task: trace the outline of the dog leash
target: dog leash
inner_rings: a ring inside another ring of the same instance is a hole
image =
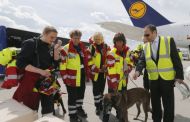
[[[120,79],[119,82],[122,80],[127,78],[128,76],[130,80],[137,88],[138,86],[132,79],[128,73],[127,77],[126,75],[122,76],[124,77]]]

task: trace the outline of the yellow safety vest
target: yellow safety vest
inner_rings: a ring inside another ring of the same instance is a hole
[[[181,51],[178,52],[178,53],[181,60],[183,59],[183,55]]]
[[[122,58],[124,57],[117,55],[119,54],[116,54],[117,49],[115,48],[113,48],[110,53],[109,55],[112,55],[115,59],[115,63],[113,67],[108,67],[108,75],[112,75],[119,74],[119,79],[118,90],[122,90],[122,87],[126,87],[127,85],[126,79],[128,78],[124,78],[124,70],[128,69],[127,68],[127,64],[133,65],[134,64],[130,61],[129,56],[129,51],[127,52],[126,57],[127,58]],[[114,81],[110,81],[113,83],[114,83]],[[109,64],[109,61],[108,62]]]
[[[156,80],[160,77],[165,80],[174,80],[175,74],[175,70],[174,70],[172,61],[170,55],[170,37],[164,38],[166,37],[161,36],[160,39],[160,43],[159,58],[157,66],[156,64],[153,60],[151,56],[152,56],[151,48],[150,43],[150,42],[146,44],[145,43],[144,50],[146,62],[146,68],[148,72],[149,81],[150,80]]]
[[[6,48],[1,51],[0,52],[0,65],[3,65],[4,66],[8,64],[12,59],[12,57],[17,55],[20,49],[18,48],[12,47],[8,47],[10,48]]]
[[[6,66],[5,72],[5,76],[4,81],[2,87],[8,89],[9,89],[18,85],[19,81],[22,77],[23,76],[23,72],[17,68],[16,63],[16,58],[17,54],[21,51],[19,50],[21,49],[13,47],[9,47],[7,48],[6,48],[1,51],[0,52],[0,65]]]
[[[65,76],[61,76],[64,77],[63,80],[75,80],[76,84],[76,87],[80,87],[81,83],[80,84],[81,76],[81,63],[79,54],[77,53],[68,52],[69,48],[69,44],[68,44],[64,46],[63,49],[67,54],[67,57],[62,57],[65,58],[66,58],[66,62],[62,63],[60,63],[60,70],[64,70],[66,71],[66,75]]]
[[[92,63],[98,68],[100,68],[101,62],[102,58],[101,60],[101,54],[100,53],[96,51],[96,47],[94,45],[95,51],[94,56],[92,56]],[[99,74],[100,73],[94,73],[94,79],[92,80],[97,81]],[[91,45],[90,48],[92,48],[93,45]],[[91,50],[92,49],[90,49],[90,50]]]

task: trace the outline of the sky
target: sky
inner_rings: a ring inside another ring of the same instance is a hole
[[[82,40],[88,40],[94,33],[98,31],[104,33],[105,40],[108,44],[112,44],[112,39],[115,34],[100,27],[96,23],[100,22],[111,21],[115,21],[124,23],[132,25],[128,15],[121,1],[122,0],[0,0],[0,25],[4,25],[8,27],[16,28],[31,31],[37,32],[41,32],[43,28],[47,25],[55,26],[58,30],[59,36],[64,37],[69,37],[69,32],[74,29],[80,29],[83,33]],[[185,1],[181,0],[143,0],[168,19],[173,22],[182,23],[186,22],[190,22],[190,1],[188,0]],[[128,41],[129,45],[133,45],[134,41]]]

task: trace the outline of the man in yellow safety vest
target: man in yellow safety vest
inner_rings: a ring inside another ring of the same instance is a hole
[[[163,107],[164,109],[164,113],[163,122],[173,122],[174,120],[174,83],[175,81],[181,83],[182,83],[184,78],[183,73],[183,68],[182,63],[179,57],[175,43],[173,38],[170,37],[158,36],[156,27],[153,25],[147,25],[144,30],[144,36],[148,41],[149,42],[144,45],[144,51],[141,56],[138,63],[136,68],[136,72],[134,73],[133,77],[135,81],[145,67],[146,68],[148,73],[148,77],[150,82],[150,90],[151,94],[152,110],[153,110],[152,117],[154,122],[161,122],[162,118],[161,99],[162,98]]]

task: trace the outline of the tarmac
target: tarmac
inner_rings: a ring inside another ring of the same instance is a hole
[[[175,88],[175,122],[190,122],[190,98],[188,99],[183,100],[183,97],[177,88]],[[84,106],[83,104],[84,109],[87,113],[88,114],[88,118],[82,121],[85,122],[101,122],[102,116],[102,114],[99,116],[96,115],[95,112],[94,100],[92,90],[92,84],[90,83],[86,83],[86,89],[85,93]],[[139,117],[139,120],[134,120],[132,119],[136,116],[137,112],[136,106],[135,105],[129,109],[128,112],[129,121],[132,122],[140,122],[144,120],[144,113],[142,107],[141,108],[141,113]],[[62,96],[63,102],[64,100],[64,105],[67,110],[67,114],[65,115],[63,115],[61,109],[59,108],[56,109],[56,113],[57,113],[59,118],[63,119],[67,122],[69,122],[68,110],[67,105],[67,94],[63,94]],[[13,88],[9,90],[0,89],[0,101],[3,101],[11,98],[16,88]],[[132,81],[129,80],[128,87],[128,89],[136,87],[135,85],[136,83],[136,85],[139,87],[143,87],[143,83],[142,76],[135,81],[135,84]],[[115,116],[115,112],[116,113],[114,109],[113,108],[111,113],[112,113],[110,117],[110,122],[119,122]],[[188,66],[190,66],[190,61],[183,61],[184,72]],[[59,83],[60,81],[62,88],[60,89],[64,92],[66,92],[66,88],[61,79],[59,79]],[[148,122],[152,122],[151,115],[151,113],[149,113],[148,120]],[[190,81],[185,80],[185,81],[189,86],[190,88]],[[41,117],[40,110],[39,110],[38,114],[39,118]],[[134,71],[133,70],[130,74],[131,78]],[[106,84],[105,93],[107,93],[107,86]]]

